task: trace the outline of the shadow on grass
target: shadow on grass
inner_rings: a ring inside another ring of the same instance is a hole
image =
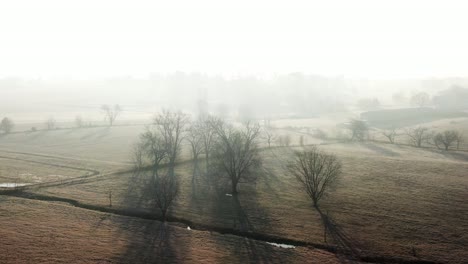
[[[400,154],[396,152],[373,143],[365,143],[361,145],[372,151],[378,154],[385,155],[383,156],[395,157],[400,156]]]
[[[174,236],[173,232],[176,227],[171,226],[166,222],[162,222],[154,220],[144,220],[137,218],[132,218],[116,219],[112,218],[112,222],[116,220],[122,231],[116,238],[126,242],[125,252],[118,256],[118,262],[123,263],[176,263],[180,260],[185,258],[185,252],[189,249],[183,249],[190,243],[190,236],[183,236],[181,241],[178,235]],[[153,179],[158,174],[151,170],[142,170],[134,172],[127,182],[127,189],[121,204],[127,209],[149,213],[155,217],[160,217],[161,213],[154,203],[153,196],[154,198]]]
[[[438,149],[427,149],[431,152],[443,155],[444,156],[451,159],[463,162],[468,162],[468,153],[464,152],[460,152],[455,150],[452,151],[452,150],[447,151]]]
[[[121,221],[120,225],[123,231],[126,231],[126,248],[124,252],[117,257],[119,263],[176,263],[185,257],[185,252],[189,249],[183,248],[187,241],[183,241],[183,243],[176,242],[177,236],[172,235],[175,227],[172,227],[167,223],[155,221],[140,221],[132,219],[125,219],[128,221]],[[188,236],[183,239],[190,239],[190,237]],[[132,230],[126,230],[131,226]]]
[[[147,207],[151,201],[151,188],[150,190],[151,171],[136,170],[132,174],[132,176],[128,179],[127,184],[127,188],[123,196],[121,205],[126,208],[137,210],[139,209],[143,209]]]
[[[324,229],[324,239],[326,243],[331,239],[336,247],[336,253],[341,263],[354,263],[360,259],[360,251],[357,246],[357,243],[343,231],[343,230],[329,214],[322,212],[320,208],[316,206],[316,209],[320,215],[323,223]]]
[[[104,128],[98,129],[91,131],[85,135],[80,138],[80,140],[95,139],[101,139],[105,137],[107,137],[110,132],[110,127],[106,127]]]

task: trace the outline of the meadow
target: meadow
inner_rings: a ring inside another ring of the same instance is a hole
[[[230,195],[230,187],[214,175],[208,175],[202,159],[196,168],[187,153],[183,154],[175,171],[181,182],[180,195],[170,210],[167,224],[170,239],[159,241],[160,216],[149,196],[148,184],[150,173],[131,173],[130,148],[144,127],[125,126],[44,132],[37,141],[32,139],[33,134],[19,133],[0,138],[0,148],[3,154],[22,159],[8,164],[8,172],[20,167],[44,177],[51,175],[65,175],[71,180],[48,185],[33,185],[11,196],[0,196],[2,231],[0,245],[10,250],[1,256],[7,262],[26,262],[33,258],[45,258],[46,254],[51,254],[57,263],[76,257],[84,262],[124,262],[130,258],[155,261],[188,262],[338,263],[351,259],[372,263],[464,263],[468,256],[468,206],[466,202],[468,190],[468,153],[463,151],[446,151],[377,142],[347,143],[317,139],[304,128],[309,122],[303,120],[289,123],[275,120],[278,134],[291,134],[294,146],[263,146],[261,153],[263,161],[256,184],[241,183],[238,197]],[[297,137],[306,134],[309,144],[323,144],[319,147],[336,155],[343,162],[343,175],[337,186],[321,201],[320,210],[316,210],[298,182],[286,167],[294,152],[310,146],[297,146]],[[437,121],[434,127],[464,126],[464,120]],[[87,255],[72,253],[67,248],[76,246],[94,253]],[[296,248],[280,248],[265,242],[293,244]],[[63,250],[52,252],[54,247],[50,240],[66,245]],[[78,169],[97,170],[96,176]],[[32,243],[41,237],[52,237],[40,243]],[[97,239],[89,245],[90,235],[96,233]],[[54,165],[27,163],[33,160]],[[54,178],[44,178],[43,182],[56,182]],[[2,176],[1,181],[12,181],[8,177]],[[22,230],[21,235],[12,236],[18,230]],[[61,164],[71,168],[56,167]]]

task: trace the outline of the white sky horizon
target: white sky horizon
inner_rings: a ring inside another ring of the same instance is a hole
[[[459,77],[468,77],[468,37],[466,33],[468,4],[462,1],[373,1],[369,0],[349,1],[344,0],[324,1],[217,1],[213,0],[191,1],[130,1],[90,0],[74,1],[52,0],[18,0],[0,2],[0,77],[16,76],[26,78],[68,78],[72,79],[105,78],[116,76],[146,77],[155,72],[168,73],[178,71],[228,76],[245,75],[256,75],[265,76],[295,72],[358,79],[409,79]]]

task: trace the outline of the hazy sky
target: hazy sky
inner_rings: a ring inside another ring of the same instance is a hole
[[[405,78],[455,76],[468,76],[468,1],[430,1],[426,0],[382,1],[375,0],[365,1],[344,0],[340,1],[271,1],[240,1],[202,0],[172,1],[60,0],[0,0],[0,76],[50,77],[55,76],[78,78],[127,74],[146,77],[149,72],[198,71],[212,74],[283,73],[297,71],[328,75],[343,75],[347,77],[390,78]]]

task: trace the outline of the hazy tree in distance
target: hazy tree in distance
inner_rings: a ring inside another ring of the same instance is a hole
[[[134,144],[132,148],[133,148],[132,157],[132,161],[134,165],[134,169],[137,171],[141,170],[143,168],[145,161],[145,145],[143,145],[143,142],[138,142]]]
[[[428,93],[424,92],[420,92],[416,94],[414,94],[411,98],[411,104],[417,106],[422,107],[427,105],[430,101],[430,97]]]
[[[265,129],[263,133],[263,137],[266,141],[267,143],[269,148],[271,147],[271,143],[275,140],[275,136],[272,132],[267,129]]]
[[[219,126],[217,125],[223,121],[220,118],[209,115],[207,115],[207,116],[199,121],[200,123],[201,129],[200,131],[204,148],[205,159],[206,163],[206,168],[208,171],[210,160],[210,154],[212,151],[216,137],[216,130],[213,128]]]
[[[457,150],[461,149],[460,148],[460,146],[464,141],[465,139],[462,133],[459,132],[457,140]]]
[[[84,125],[84,121],[82,117],[78,115],[78,116],[75,117],[75,127],[80,128],[82,128]]]
[[[354,119],[350,120],[349,129],[351,132],[351,140],[354,140],[363,141],[368,133],[369,128],[366,122],[362,120]]]
[[[327,190],[328,189],[335,184],[342,172],[342,167],[341,163],[335,155],[327,153],[318,149],[315,145],[312,149],[295,153],[295,159],[288,164],[288,169],[304,187],[306,192],[312,200],[315,207],[317,207],[319,202]]]
[[[440,132],[435,134],[433,140],[435,144],[439,149],[441,145],[442,145],[447,152],[451,146],[455,144],[459,145],[458,143],[459,139],[461,136],[459,132],[454,130],[446,130],[442,132]]]
[[[13,121],[10,118],[6,117],[4,118],[3,118],[0,124],[0,131],[4,131],[5,134],[9,134],[13,129],[14,125]]]
[[[388,129],[384,130],[381,132],[383,136],[384,136],[388,139],[391,144],[393,144],[395,143],[395,139],[398,134],[398,132],[396,128],[390,128],[392,129]]]
[[[198,163],[198,159],[200,154],[203,153],[204,148],[203,143],[202,130],[203,128],[200,122],[192,122],[188,128],[186,138],[190,145],[193,159],[196,164]]]
[[[112,107],[108,105],[103,105],[101,106],[101,110],[104,112],[105,118],[109,123],[109,126],[113,126],[114,123],[116,119],[120,114],[122,110],[122,108],[117,104]]]
[[[305,144],[305,140],[303,135],[300,135],[299,140],[299,144],[300,146],[304,146]]]
[[[46,120],[45,125],[47,130],[52,130],[56,128],[56,120],[52,117],[50,117],[50,118]]]
[[[287,134],[283,136],[283,140],[284,146],[289,147],[291,142],[291,136],[288,134]]]
[[[183,138],[183,133],[186,126],[189,120],[187,115],[181,112],[172,112],[168,110],[164,110],[160,113],[159,113],[154,117],[153,122],[155,129],[158,131],[162,138],[166,147],[168,157],[168,161],[170,168],[173,168],[180,151],[180,145]]]
[[[405,130],[405,134],[407,135],[409,139],[411,144],[417,147],[422,147],[423,142],[428,142],[431,138],[432,136],[429,130],[429,128],[425,127],[418,127],[414,128],[409,128]]]
[[[251,172],[260,165],[260,159],[259,150],[257,142],[260,132],[260,126],[257,124],[246,123],[242,129],[238,129],[224,123],[217,123],[214,128],[217,134],[218,138],[215,150],[215,155],[219,168],[225,171],[231,182],[232,194],[236,195],[238,192],[237,188],[238,184],[241,180],[255,180],[255,175]]]

